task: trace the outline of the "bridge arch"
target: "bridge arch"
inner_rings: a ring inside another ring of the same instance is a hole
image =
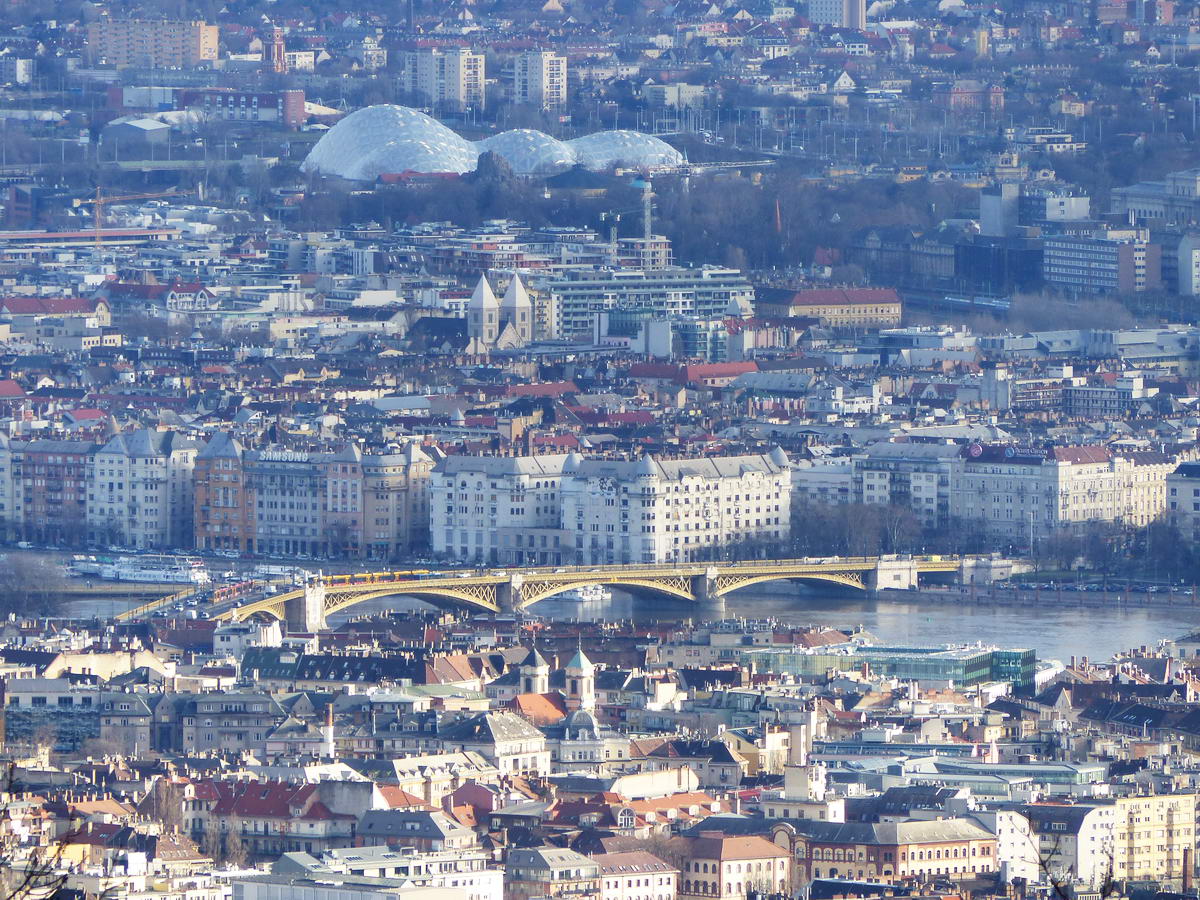
[[[605,572],[567,580],[545,580],[525,579],[519,587],[519,608],[527,609],[535,604],[567,591],[590,586],[617,587],[695,602],[697,598],[693,590],[691,577],[686,575],[655,577],[622,576],[619,572]]]
[[[867,587],[861,572],[843,572],[845,573],[761,574],[743,576],[734,574],[718,575],[712,587],[712,597],[724,596],[735,591],[758,584],[779,581],[785,581],[809,583],[817,582],[842,586],[864,591]]]
[[[448,605],[468,608],[475,612],[500,612],[500,607],[497,597],[496,585],[483,585],[479,587],[490,587],[491,591],[471,591],[451,584],[444,587],[413,587],[402,585],[388,586],[369,591],[344,592],[328,589],[324,611],[326,616],[333,614],[360,603],[392,596],[398,597],[407,596],[439,606]]]

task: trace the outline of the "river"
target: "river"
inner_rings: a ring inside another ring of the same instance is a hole
[[[790,625],[818,625],[850,630],[859,625],[888,644],[924,646],[981,641],[1009,648],[1033,648],[1039,657],[1066,660],[1072,655],[1107,661],[1116,652],[1140,645],[1154,646],[1160,639],[1177,637],[1200,625],[1200,608],[1142,607],[1090,608],[1051,604],[1040,607],[907,600],[892,596],[876,599],[857,594],[784,587],[771,590],[751,590],[733,593],[725,600],[727,617],[773,618]],[[591,618],[644,620],[691,615],[688,605],[641,600],[616,591],[607,609],[593,609],[550,599],[532,608],[536,613],[553,619]]]
[[[790,625],[822,625],[848,630],[860,625],[886,643],[924,646],[981,641],[1011,648],[1034,648],[1040,658],[1066,659],[1074,655],[1105,661],[1117,652],[1134,646],[1155,645],[1160,639],[1177,637],[1200,626],[1200,607],[1086,607],[1050,603],[1039,607],[909,600],[890,597],[875,599],[856,593],[837,593],[785,585],[773,589],[736,592],[727,598],[725,610],[727,617],[773,618]],[[633,597],[623,591],[614,591],[610,602],[586,604],[549,599],[533,607],[531,612],[546,619],[591,621],[685,619],[698,611],[692,604]],[[423,603],[403,598],[363,603],[329,619],[333,627],[349,618],[386,610],[423,608]],[[108,616],[124,608],[126,604],[107,601],[80,601],[71,604],[71,614]]]

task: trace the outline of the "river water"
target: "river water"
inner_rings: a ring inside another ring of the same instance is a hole
[[[817,625],[848,629],[861,626],[888,644],[924,646],[981,641],[1009,648],[1033,648],[1039,657],[1066,660],[1071,656],[1084,656],[1103,661],[1122,650],[1141,645],[1154,646],[1160,639],[1177,637],[1200,626],[1200,607],[1081,607],[1071,604],[1001,605],[887,598],[874,599],[855,592],[836,593],[786,585],[774,589],[739,591],[726,598],[726,617],[771,618],[790,625]],[[695,616],[698,610],[693,604],[632,596],[616,589],[610,602],[582,603],[548,599],[531,608],[532,614],[556,621],[679,620]],[[377,605],[365,603],[346,611],[355,616],[387,608],[416,608],[415,601],[381,602]]]
[[[924,646],[981,641],[1009,648],[1034,648],[1040,658],[1066,659],[1073,655],[1105,661],[1118,651],[1141,645],[1153,646],[1162,638],[1174,638],[1200,626],[1200,607],[1087,607],[1049,602],[1040,606],[950,602],[888,597],[876,599],[857,593],[814,590],[801,586],[782,585],[769,590],[755,589],[730,594],[725,602],[726,617],[771,618],[789,625],[819,625],[851,630],[859,625],[889,644]],[[636,597],[616,590],[608,602],[584,603],[548,599],[531,608],[534,615],[557,621],[680,620],[698,615],[694,604]],[[363,603],[330,618],[330,625],[381,611],[424,608],[423,604],[405,597]],[[109,617],[127,605],[108,601],[79,601],[70,605],[69,615]]]

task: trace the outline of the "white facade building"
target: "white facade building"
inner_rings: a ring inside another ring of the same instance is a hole
[[[790,531],[791,465],[781,448],[769,454],[658,461],[647,455],[638,461],[586,460],[575,453],[526,457],[449,457],[436,467],[430,481],[431,532],[434,552],[462,560],[522,565],[647,564],[715,558],[724,546],[750,539],[783,540]]]
[[[192,542],[193,470],[199,445],[176,432],[144,429],[133,433],[116,435],[92,456],[87,507],[88,531],[97,543],[113,543],[142,550],[163,550],[190,546]]]
[[[453,108],[482,107],[485,99],[485,55],[466,48],[425,48],[405,53],[401,81],[404,90],[430,103],[449,103]]]
[[[567,101],[567,61],[565,57],[552,51],[528,51],[514,60],[513,98],[516,103],[534,106],[545,109],[565,105]]]

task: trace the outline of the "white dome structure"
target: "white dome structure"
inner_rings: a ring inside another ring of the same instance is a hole
[[[683,154],[658,138],[638,132],[626,130],[616,130],[593,133],[567,142],[580,164],[591,170],[603,170],[621,164],[636,168],[651,168],[677,166],[684,162]]]
[[[523,128],[502,132],[473,144],[426,114],[407,107],[385,104],[361,108],[336,124],[313,147],[301,167],[306,172],[360,181],[373,181],[381,175],[407,172],[464,174],[476,170],[480,153],[494,151],[508,162],[518,175],[552,175],[579,164],[593,170],[604,170],[619,164],[642,169],[680,166],[685,160],[680,152],[656,137],[628,130],[600,132],[565,142],[538,131]]]
[[[574,153],[567,144],[540,131],[529,129],[514,129],[491,136],[474,144],[480,153],[489,151],[494,152],[506,160],[517,175],[553,175],[572,167],[576,162]]]
[[[383,104],[362,108],[340,121],[317,142],[302,165],[304,171],[356,180],[375,180],[380,174],[410,171],[425,173],[463,173],[475,170],[478,154],[474,145],[434,119],[414,109],[397,105]]]

